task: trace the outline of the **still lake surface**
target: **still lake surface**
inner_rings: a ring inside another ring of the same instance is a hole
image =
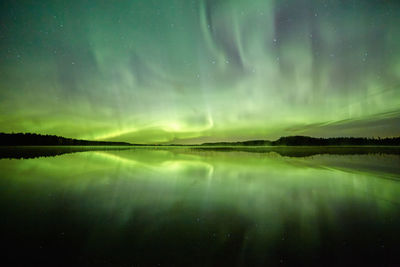
[[[22,264],[28,265],[77,266],[99,265],[103,266],[212,265],[216,266],[343,265],[357,264],[387,266],[400,264],[400,155],[396,153],[328,153],[309,153],[306,148],[299,148],[296,153],[279,153],[275,151],[251,151],[183,148],[161,149],[140,148],[100,149],[79,152],[75,149],[62,153],[54,152],[54,148],[43,148],[40,153],[33,153],[34,148],[23,156],[3,151],[0,161],[0,231],[4,247],[2,261],[6,266]]]

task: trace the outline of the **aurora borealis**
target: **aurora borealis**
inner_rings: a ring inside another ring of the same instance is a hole
[[[141,143],[194,143],[226,140],[273,139],[283,135],[301,134],[325,137],[340,136],[398,136],[400,132],[400,1],[332,0],[328,1],[208,0],[58,1],[15,1],[3,0],[0,5],[0,132],[30,132],[59,135],[74,138],[121,141]]]

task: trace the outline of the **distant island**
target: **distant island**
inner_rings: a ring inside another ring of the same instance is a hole
[[[145,145],[141,144],[133,144],[126,142],[94,141],[67,138],[54,135],[43,135],[31,133],[0,133],[0,146],[198,146],[202,147],[215,146],[284,146],[400,146],[400,137],[382,138],[341,137],[329,138],[317,138],[306,136],[292,136],[282,137],[275,141],[263,140],[254,140],[235,142],[225,142],[205,143],[198,145],[150,144]]]

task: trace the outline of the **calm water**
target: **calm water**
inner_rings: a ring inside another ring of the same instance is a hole
[[[396,154],[360,154],[344,155],[330,154],[289,157],[273,152],[261,153],[183,149],[140,149],[90,151],[27,159],[0,159],[0,202],[3,263],[7,265],[50,265],[54,266],[101,265],[122,266],[207,265],[221,266],[256,265],[341,265],[359,264],[384,266],[400,264],[400,156]]]

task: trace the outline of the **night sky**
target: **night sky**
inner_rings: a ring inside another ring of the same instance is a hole
[[[308,135],[320,137],[343,136],[400,136],[400,1],[368,0],[293,1],[243,0],[143,0],[119,1],[102,0],[58,1],[54,0],[20,1],[1,0],[0,5],[0,132],[29,132],[60,135],[64,137],[144,143],[194,143],[225,140],[272,139],[285,135]]]

